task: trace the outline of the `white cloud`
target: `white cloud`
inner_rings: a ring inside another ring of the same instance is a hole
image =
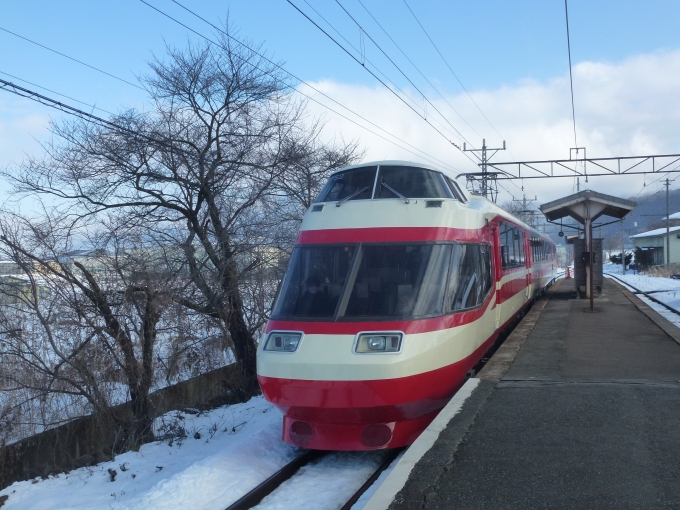
[[[680,50],[636,56],[619,63],[601,62],[581,62],[574,67],[574,83],[578,146],[585,146],[589,157],[673,153],[680,152]],[[574,145],[568,73],[546,81],[527,80],[493,90],[471,91],[471,95],[506,140],[509,151],[495,155],[497,161],[569,158],[569,148]],[[326,81],[313,84],[314,86],[414,146],[462,171],[474,171],[474,165],[384,88]],[[29,101],[5,94],[0,96],[0,166],[20,162],[26,154],[38,155],[42,150],[36,140],[47,139],[50,111]],[[325,115],[328,121],[326,132],[328,136],[341,136],[346,139],[359,138],[366,150],[366,160],[399,159],[418,161],[422,159],[367,132],[311,102],[310,111],[315,115]],[[481,135],[475,133],[433,92],[429,92],[430,99],[465,136],[472,143],[479,147],[483,135],[490,146],[499,146],[503,141],[486,122],[466,95],[451,95],[446,98]],[[643,185],[642,176],[625,178],[591,178],[587,186],[603,192],[625,196],[636,195]],[[555,180],[525,181],[524,185],[528,195],[537,194],[540,203],[573,192],[574,179]],[[442,130],[452,131],[444,121],[438,120],[432,108],[428,106],[428,117]],[[316,99],[344,113],[342,109],[318,94],[306,90]],[[516,187],[508,183],[502,184],[517,196],[521,195],[519,182]],[[449,135],[456,143],[462,141],[454,134]],[[647,177],[647,184],[658,177]],[[422,110],[422,99],[416,102]]]
[[[680,72],[680,50],[636,56],[619,63],[584,62],[574,66],[574,87],[578,146],[586,146],[588,157],[602,157],[673,153],[680,152]],[[496,156],[495,161],[555,159],[569,157],[569,148],[574,146],[569,78],[566,74],[544,82],[529,80],[494,90],[473,91],[472,97],[506,140],[509,150]],[[474,166],[432,129],[395,98],[391,92],[380,86],[371,87],[325,81],[313,85],[343,104],[427,153],[464,171],[473,171]],[[350,122],[328,113],[327,134],[360,139],[366,149],[366,160],[391,159],[419,160],[415,156],[362,130]],[[503,142],[480,114],[466,95],[457,95],[446,98],[477,131],[486,137],[488,145],[497,146]],[[643,177],[591,177],[587,186],[598,191],[625,196],[636,195],[643,185]],[[528,194],[538,194],[540,203],[573,192],[573,179],[524,181]],[[441,99],[435,100],[436,95],[433,91],[428,97],[475,146],[481,145],[480,137],[461,121]],[[315,114],[322,114],[324,109],[313,103],[309,106]],[[504,186],[516,194],[521,194],[518,188],[505,182]],[[315,94],[314,99],[328,103],[325,98]],[[647,184],[657,177],[646,177]]]
[[[21,162],[27,154],[38,155],[42,152],[39,142],[47,139],[49,135],[48,129],[50,118],[45,107],[37,105],[31,101],[4,93],[0,98],[0,167],[17,164]]]

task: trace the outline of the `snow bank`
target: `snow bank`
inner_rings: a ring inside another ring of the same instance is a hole
[[[284,443],[280,440],[281,414],[261,397],[256,397],[246,403],[217,409],[207,414],[197,416],[180,413],[170,413],[164,417],[165,422],[170,419],[179,421],[187,432],[187,439],[151,443],[141,447],[139,452],[130,452],[117,456],[115,461],[103,463],[93,467],[79,469],[44,480],[18,482],[0,492],[9,497],[3,509],[47,510],[68,509],[149,509],[182,508],[223,509],[299,454],[298,449]],[[110,469],[116,471],[115,481],[111,481]]]

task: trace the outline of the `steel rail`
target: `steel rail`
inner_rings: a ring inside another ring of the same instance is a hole
[[[304,465],[330,452],[315,450],[308,450],[286,465],[259,485],[254,488],[238,500],[230,505],[226,510],[246,510],[254,507],[286,481],[296,474]]]
[[[375,482],[379,477],[392,463],[405,448],[397,448],[390,451],[387,455],[384,461],[371,476],[339,510],[350,510],[352,507],[359,499]]]
[[[680,315],[680,311],[653,297],[649,294],[655,291],[648,291],[646,292],[639,289],[627,282],[610,273],[604,273],[609,277],[619,281],[621,283],[631,288],[635,291],[635,294],[641,294],[645,296],[652,301],[664,307],[675,314]]]

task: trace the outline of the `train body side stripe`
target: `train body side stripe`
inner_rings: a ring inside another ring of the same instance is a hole
[[[527,288],[527,281],[525,275],[520,276],[522,277],[515,278],[507,281],[503,283],[501,287],[497,293],[497,304],[501,304]]]
[[[355,334],[361,331],[402,331],[406,334],[413,334],[444,330],[475,322],[481,318],[489,307],[495,307],[494,294],[490,293],[483,305],[472,310],[431,318],[400,321],[342,322],[315,322],[307,321],[303,322],[297,321],[269,319],[266,329],[267,333],[273,330],[303,331],[307,334]]]
[[[378,243],[383,242],[399,242],[448,241],[491,242],[488,228],[473,229],[438,227],[379,227],[377,228],[347,228],[316,230],[305,230],[299,232],[296,243],[301,244],[355,243],[364,242]]]

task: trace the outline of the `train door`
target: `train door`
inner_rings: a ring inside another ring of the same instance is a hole
[[[533,259],[532,255],[533,255],[531,244],[530,242],[531,238],[528,234],[528,232],[525,232],[524,242],[526,274],[525,278],[526,284],[526,299],[527,301],[531,298],[533,277],[532,274]]]
[[[495,329],[497,330],[501,324],[501,315],[500,296],[502,273],[502,257],[499,239],[499,224],[495,223],[492,232],[493,260],[494,261],[493,268],[495,295]]]

